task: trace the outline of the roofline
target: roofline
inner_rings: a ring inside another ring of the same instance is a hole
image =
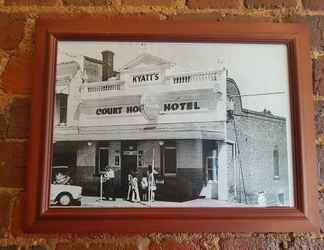
[[[267,114],[261,111],[257,111],[245,108],[243,108],[243,107],[240,90],[236,82],[233,78],[227,77],[226,80],[234,84],[237,89],[238,93],[238,97],[240,98],[241,102],[240,101],[241,111],[244,113],[250,114],[258,116],[260,116],[268,118],[272,118],[274,119],[286,121],[286,118],[284,117],[272,114]]]

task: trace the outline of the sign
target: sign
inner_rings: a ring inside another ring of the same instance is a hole
[[[156,120],[161,111],[161,106],[158,101],[156,97],[148,95],[142,97],[141,103],[143,104],[137,105],[130,105],[125,107],[121,106],[113,107],[101,107],[96,109],[96,115],[116,115],[124,113],[128,114],[141,113],[149,120]],[[162,108],[162,112],[188,111],[193,110],[200,110],[200,106],[198,102],[194,101],[195,102],[179,102],[167,103],[163,104]]]
[[[155,72],[151,73],[146,73],[134,75],[132,77],[132,82],[135,84],[149,82],[155,81],[159,81],[161,78],[161,74],[158,72]]]

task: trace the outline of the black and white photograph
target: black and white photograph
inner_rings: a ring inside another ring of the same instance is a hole
[[[145,208],[172,207],[176,208],[203,207],[295,207],[292,157],[288,59],[287,46],[283,44],[159,42],[93,41],[58,41],[57,48],[54,113],[53,121],[52,160],[50,191],[50,206],[54,208],[66,207],[99,208]]]

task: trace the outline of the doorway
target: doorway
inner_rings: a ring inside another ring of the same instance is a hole
[[[123,141],[121,147],[122,147],[122,151],[121,172],[121,196],[126,197],[128,189],[128,174],[133,171],[137,171],[137,142],[135,141]]]

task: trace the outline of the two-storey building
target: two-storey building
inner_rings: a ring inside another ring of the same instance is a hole
[[[116,71],[114,67],[114,53],[110,51],[102,51],[102,60],[84,57],[79,61],[69,61],[57,65],[56,94],[53,141],[53,165],[66,165],[74,168],[73,180],[76,184],[83,186],[84,194],[98,196],[100,175],[108,165],[116,170],[116,189],[119,197],[125,197],[128,188],[127,176],[130,171],[136,170],[140,178],[147,170],[149,165],[153,165],[158,182],[157,199],[172,201],[181,201],[199,198],[208,198],[256,203],[258,192],[262,191],[267,193],[275,203],[290,204],[286,133],[286,120],[273,115],[269,112],[252,112],[242,108],[241,99],[236,83],[227,77],[227,70],[224,66],[210,71],[172,73],[173,63],[148,53],[143,53]],[[276,135],[268,142],[264,131],[269,131],[264,126],[270,127]],[[255,138],[248,135],[247,130],[255,130]],[[268,177],[269,181],[263,182]]]

